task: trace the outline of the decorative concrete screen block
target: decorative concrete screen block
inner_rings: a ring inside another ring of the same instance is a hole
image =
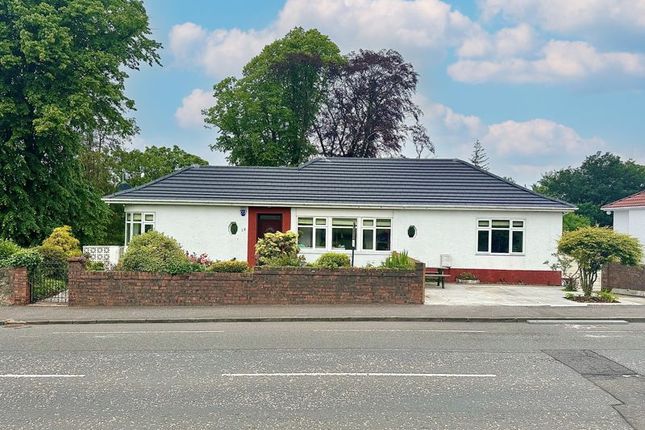
[[[106,267],[114,267],[119,261],[124,251],[124,247],[120,246],[83,246],[83,253],[90,256],[90,260],[95,261],[103,262]]]

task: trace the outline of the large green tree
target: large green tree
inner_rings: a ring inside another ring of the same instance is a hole
[[[317,152],[308,139],[308,133],[315,119],[326,90],[329,70],[345,62],[337,46],[326,36],[314,29],[306,30],[298,27],[293,29],[284,37],[268,45],[244,67],[241,78],[228,77],[214,86],[215,105],[206,112],[206,122],[216,127],[220,133],[211,148],[227,152],[229,162],[236,165],[265,165],[269,166],[298,165]]]
[[[586,158],[582,165],[575,168],[571,167],[546,173],[534,187],[535,191],[576,204],[579,208],[577,213],[588,218],[595,224],[606,226],[611,225],[611,216],[604,213],[600,208],[601,206],[639,191],[645,188],[645,165],[641,165],[631,160],[624,161],[619,156],[609,153],[598,152]]]
[[[135,103],[125,95],[124,84],[130,69],[137,69],[143,63],[158,63],[157,49],[161,46],[151,38],[147,15],[140,0],[1,0],[0,5],[0,144],[0,237],[10,237],[24,245],[38,243],[56,227],[65,224],[73,225],[76,234],[83,243],[103,236],[107,211],[98,193],[85,178],[79,161],[83,138],[100,129],[108,129],[120,136],[132,135],[136,131],[132,120],[125,116]]]

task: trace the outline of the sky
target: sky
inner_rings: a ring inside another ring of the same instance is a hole
[[[154,38],[162,43],[161,65],[132,72],[125,89],[136,104],[135,117],[142,132],[132,141],[132,147],[177,145],[208,160],[212,164],[226,164],[226,155],[209,149],[217,136],[217,130],[206,128],[200,110],[213,104],[212,86],[228,75],[240,76],[242,66],[270,42],[285,35],[292,27],[316,28],[330,37],[344,53],[360,49],[397,49],[419,74],[416,102],[425,113],[422,120],[436,149],[436,157],[469,159],[475,138],[482,142],[490,159],[491,172],[513,178],[522,185],[533,185],[545,172],[579,164],[587,155],[606,150],[645,164],[645,43],[645,0],[363,0],[146,0],[146,5]],[[415,155],[411,144],[404,149],[404,154]]]

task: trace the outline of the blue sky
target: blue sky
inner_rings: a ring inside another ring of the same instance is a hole
[[[545,171],[577,164],[594,151],[610,151],[645,164],[645,92],[645,44],[645,0],[491,0],[469,1],[411,0],[241,0],[236,2],[197,0],[149,0],[146,4],[155,38],[163,43],[162,67],[145,68],[131,74],[126,89],[137,105],[135,115],[142,133],[133,140],[133,147],[177,145],[208,160],[212,164],[226,164],[225,155],[210,150],[208,145],[216,140],[216,130],[205,128],[199,111],[213,102],[210,93],[213,85],[224,77],[239,74],[241,67],[265,45],[297,26],[316,28],[331,37],[344,52],[364,48],[372,49],[397,48],[420,74],[417,101],[424,111],[424,121],[439,157],[469,158],[474,138],[482,141],[490,157],[492,171],[530,185]],[[403,152],[413,155],[411,147]]]

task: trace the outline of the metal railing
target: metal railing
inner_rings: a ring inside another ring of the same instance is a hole
[[[67,303],[68,299],[68,274],[69,264],[65,261],[47,260],[30,269],[29,274],[30,299],[31,303],[41,302],[56,303]]]

